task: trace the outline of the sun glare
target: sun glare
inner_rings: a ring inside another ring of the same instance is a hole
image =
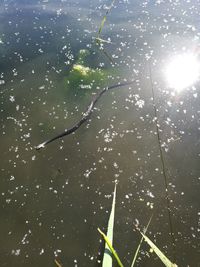
[[[175,56],[175,57],[171,59],[167,66],[165,71],[166,77],[169,87],[173,88],[178,91],[182,91],[181,90],[190,86],[196,82],[200,76],[200,62],[198,62],[197,57],[193,54],[183,54],[181,55]]]

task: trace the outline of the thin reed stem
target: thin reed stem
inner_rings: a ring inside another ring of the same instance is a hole
[[[158,114],[155,100],[155,96],[153,83],[151,67],[150,62],[149,65],[149,70],[151,87],[153,103],[154,114],[156,127],[156,131],[158,143],[160,157],[162,169],[163,176],[164,178],[165,192],[165,196],[167,205],[167,209],[169,222],[170,234],[172,246],[173,255],[174,259],[173,259],[175,262],[176,258],[176,249],[173,225],[172,220],[171,209],[170,205],[170,201],[168,181],[165,163],[162,147],[161,137],[160,134],[160,129],[159,131],[160,126],[158,118]]]

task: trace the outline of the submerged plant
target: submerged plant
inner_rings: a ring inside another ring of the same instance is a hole
[[[72,66],[71,70],[68,75],[64,78],[64,86],[67,90],[72,92],[76,91],[78,93],[85,91],[86,93],[87,89],[92,89],[93,85],[101,85],[106,78],[106,72],[102,70],[97,68],[95,69],[92,68],[87,65],[87,59],[90,54],[90,52],[86,49],[81,49],[78,54],[78,58],[77,59]],[[79,90],[82,89],[84,90]]]
[[[89,50],[85,49],[81,49],[78,54],[78,56],[71,68],[70,72],[65,76],[63,84],[65,89],[69,93],[75,93],[78,95],[83,94],[87,94],[89,90],[90,91],[98,86],[103,86],[107,83],[109,78],[112,77],[122,77],[121,72],[119,69],[109,68],[101,69],[103,68],[93,68],[89,66],[88,62],[88,58],[90,54]]]

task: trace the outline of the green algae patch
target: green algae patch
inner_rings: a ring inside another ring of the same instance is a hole
[[[81,76],[82,75],[85,76],[90,75],[88,74],[92,71],[89,67],[85,67],[82,65],[78,64],[74,64],[73,66],[73,70],[79,72]]]
[[[96,86],[102,84],[103,80],[104,82],[106,78],[105,72],[99,69],[93,69],[83,65],[78,64],[74,64],[69,74],[66,78],[66,81],[70,90],[75,89],[92,89],[95,84]]]
[[[78,94],[86,94],[86,92],[96,89],[96,87],[101,87],[107,85],[109,79],[116,75],[117,71],[113,68],[105,69],[96,68],[92,68],[88,66],[87,61],[88,56],[90,56],[90,52],[89,51],[85,49],[81,49],[79,52],[77,59],[73,65],[69,73],[64,79],[64,86],[68,92],[70,92],[77,95]]]

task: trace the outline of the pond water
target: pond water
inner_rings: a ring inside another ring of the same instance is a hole
[[[99,36],[108,42],[102,42],[100,47],[94,43],[102,20],[113,1],[101,0],[89,1],[83,0],[5,0],[0,2],[0,60],[1,138],[0,199],[1,203],[0,238],[1,242],[0,257],[0,266],[55,266],[55,258],[64,266],[101,266],[103,254],[103,242],[97,230],[98,227],[106,232],[112,201],[112,192],[117,181],[117,191],[114,236],[114,246],[125,266],[130,266],[141,237],[135,226],[144,229],[153,214],[152,220],[147,232],[148,236],[170,260],[180,266],[200,266],[200,206],[199,184],[200,180],[200,89],[198,80],[200,55],[200,28],[199,24],[200,6],[199,1],[133,1],[125,0],[115,1]],[[74,133],[49,144],[43,149],[36,151],[35,146],[59,133],[79,120],[95,94],[105,87],[129,80],[135,80],[131,85],[113,89],[105,93],[99,100],[89,120]],[[156,254],[150,252],[147,244],[143,243],[135,266],[164,266]],[[194,57],[197,63],[197,69],[187,61],[183,60],[172,69],[171,77],[166,78],[166,68],[173,58],[180,55]],[[82,66],[86,73],[74,68],[75,64]],[[85,56],[80,60],[80,51],[85,51]],[[169,85],[168,79],[173,79],[173,84]]]

